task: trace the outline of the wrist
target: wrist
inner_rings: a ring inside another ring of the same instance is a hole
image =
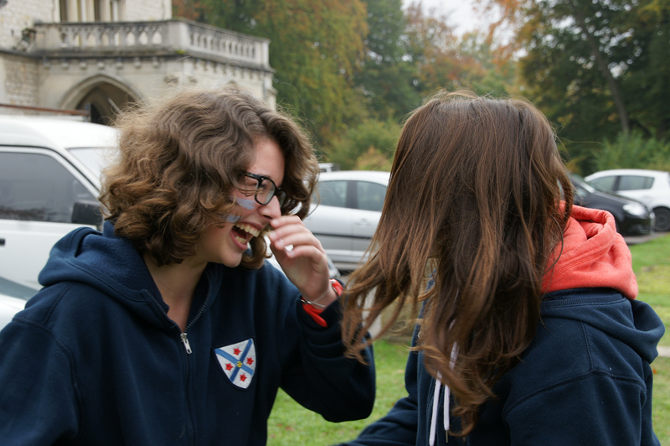
[[[305,304],[312,306],[321,310],[325,309],[329,305],[340,297],[343,291],[343,287],[341,283],[335,279],[330,279],[328,288],[322,295],[315,299],[310,299],[304,296],[301,297],[301,301]]]

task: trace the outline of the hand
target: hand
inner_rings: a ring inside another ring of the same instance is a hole
[[[317,302],[323,305],[328,305],[338,298],[329,282],[329,273],[326,254],[320,242],[304,225],[301,219],[296,216],[283,216],[272,220],[270,224],[273,229],[268,236],[271,242],[270,247],[275,257],[286,275],[306,299]]]

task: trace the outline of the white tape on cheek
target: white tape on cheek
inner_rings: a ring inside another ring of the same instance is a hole
[[[245,209],[250,210],[251,210],[255,209],[256,205],[256,204],[255,200],[246,199],[237,197],[235,199],[238,205]]]

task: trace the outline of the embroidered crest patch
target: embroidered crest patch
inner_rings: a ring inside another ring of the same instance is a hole
[[[256,356],[255,345],[253,339],[248,339],[238,343],[220,347],[215,349],[217,359],[223,371],[231,382],[238,387],[245,389],[249,386],[252,380],[256,366]]]

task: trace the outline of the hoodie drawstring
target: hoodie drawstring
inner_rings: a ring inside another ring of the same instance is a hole
[[[436,429],[437,413],[439,402],[439,395],[441,387],[441,375],[438,371],[437,375],[437,379],[435,380],[435,384],[433,396],[432,411],[430,427],[429,442],[429,446],[434,446],[435,444]],[[449,403],[445,401],[445,406]],[[449,388],[446,385],[445,388]]]
[[[435,386],[433,396],[431,420],[429,438],[429,446],[435,446],[436,436],[437,414],[439,404],[440,392],[442,387],[441,374],[437,371],[437,377],[435,380]],[[443,426],[445,433],[445,440],[448,444],[448,433],[450,426],[450,391],[449,386],[444,385]],[[457,353],[457,348],[454,344],[450,357],[450,367],[453,368]]]

